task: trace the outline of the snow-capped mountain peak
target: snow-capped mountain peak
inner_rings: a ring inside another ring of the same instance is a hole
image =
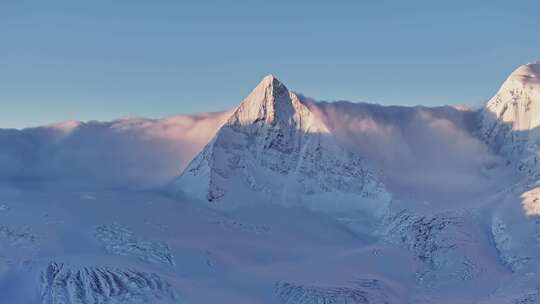
[[[540,125],[540,117],[536,111],[540,109],[540,61],[523,65],[519,67],[510,74],[497,93],[486,105],[486,116],[490,115],[510,125],[513,130],[529,130]]]
[[[295,128],[308,132],[327,132],[327,129],[321,124],[315,124],[313,115],[309,109],[303,104],[295,93],[291,91],[272,74],[266,76],[244,100],[238,107],[229,120],[228,124],[242,126],[259,123],[263,123],[274,126]]]
[[[214,206],[222,208],[231,208],[241,205],[266,202],[290,206],[297,205],[304,206],[309,209],[337,212],[351,209],[381,215],[388,206],[390,196],[381,183],[360,157],[345,150],[333,140],[326,127],[295,94],[270,74],[261,82],[237,108],[212,140],[184,171],[175,183],[176,188],[189,195],[210,202]]]
[[[538,143],[540,143],[540,60],[519,67],[510,74],[497,93],[487,104],[481,115],[481,136],[493,150],[508,158],[510,162],[518,163],[521,170],[533,175],[538,175],[540,169],[536,164],[538,160]]]

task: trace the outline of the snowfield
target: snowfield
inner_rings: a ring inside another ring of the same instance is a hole
[[[267,76],[237,108],[224,112],[150,120],[132,117],[112,122],[69,122],[25,130],[0,130],[0,302],[29,304],[228,303],[314,304],[325,303],[442,303],[540,303],[540,206],[539,165],[540,62],[523,65],[511,74],[494,97],[479,111],[453,107],[394,107],[348,102],[317,102],[292,91],[273,76]]]

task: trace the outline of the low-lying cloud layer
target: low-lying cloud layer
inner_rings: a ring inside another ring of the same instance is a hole
[[[65,186],[114,188],[125,187],[137,189],[151,188],[164,185],[171,181],[207,143],[227,118],[230,112],[220,112],[190,116],[178,116],[157,120],[137,118],[124,119],[111,122],[67,122],[43,127],[20,130],[0,130],[0,181],[22,185],[51,183]],[[327,124],[334,136],[350,149],[370,160],[394,183],[406,187],[430,187],[434,189],[453,188],[467,188],[483,179],[482,168],[498,160],[474,134],[475,112],[451,107],[426,108],[422,107],[388,107],[370,104],[342,102],[332,103],[318,103],[305,99],[311,110]]]
[[[164,184],[180,173],[181,170],[211,138],[222,123],[227,113],[222,112],[191,116],[179,116],[158,120],[152,120],[137,118],[124,119],[111,122],[67,122],[43,127],[20,130],[0,130],[0,180],[18,184],[57,183],[65,186],[114,188],[118,187],[141,188],[150,188]]]
[[[431,189],[438,193],[445,190],[451,191],[472,189],[474,184],[483,183],[487,180],[483,173],[484,169],[500,161],[475,134],[477,123],[477,112],[449,106],[431,108],[419,107],[382,106],[373,104],[343,102],[327,103],[317,103],[307,100],[313,112],[323,119],[336,137],[348,147],[376,164],[396,187],[404,186],[406,190]]]

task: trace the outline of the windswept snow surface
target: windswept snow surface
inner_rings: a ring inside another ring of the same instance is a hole
[[[504,83],[495,97],[480,111],[451,107],[388,107],[371,104],[317,102],[289,90],[273,76],[267,76],[239,106],[229,111],[195,116],[179,116],[158,120],[132,118],[109,122],[69,122],[26,130],[0,130],[0,303],[58,304],[73,303],[295,303],[540,303],[540,189],[537,172],[537,113],[540,108],[538,62],[519,67]]]

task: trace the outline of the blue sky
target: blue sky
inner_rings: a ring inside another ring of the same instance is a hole
[[[504,79],[516,66],[540,58],[540,1],[433,1],[242,1],[132,0],[54,1],[0,0],[0,127],[24,127],[71,119],[86,120],[108,120],[125,116],[163,117],[175,114],[222,110],[237,105],[265,74],[273,73],[290,88],[317,99],[363,101],[403,105],[481,104],[493,94]]]

